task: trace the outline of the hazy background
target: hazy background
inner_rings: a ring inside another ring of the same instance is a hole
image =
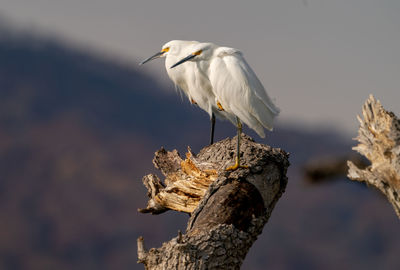
[[[161,45],[172,39],[208,41],[241,49],[251,65],[282,109],[279,121],[310,125],[314,128],[319,125],[332,126],[352,135],[357,127],[355,116],[369,93],[373,93],[391,110],[399,114],[400,86],[400,2],[396,0],[358,0],[316,1],[310,0],[254,1],[223,0],[215,1],[185,1],[173,0],[169,2],[121,0],[110,1],[106,0],[0,0],[0,12],[5,15],[23,28],[49,32],[72,42],[90,47],[128,62],[136,63],[160,49]],[[148,65],[142,68],[164,83],[167,79],[162,61]]]
[[[162,146],[184,152],[188,144],[196,152],[208,142],[209,120],[206,114],[179,97],[167,77],[162,59],[139,68],[138,62],[158,51],[162,44],[172,39],[193,39],[213,42],[241,49],[282,110],[275,129],[263,141],[245,127],[244,131],[259,141],[290,152],[289,183],[262,234],[250,251],[242,269],[400,269],[398,220],[390,204],[376,191],[343,178],[318,185],[309,185],[302,177],[302,168],[310,159],[350,153],[357,130],[356,116],[369,93],[375,94],[385,107],[399,115],[400,27],[400,3],[396,1],[268,1],[262,4],[236,1],[205,1],[189,3],[182,1],[107,1],[103,0],[37,1],[0,0],[0,270],[41,269],[144,269],[136,263],[136,238],[142,235],[148,248],[159,246],[185,229],[187,214],[168,212],[159,216],[142,215],[136,211],[147,203],[146,192],[141,182],[142,175],[155,171],[151,162],[153,153]],[[235,135],[235,128],[227,122],[216,122],[216,140]]]

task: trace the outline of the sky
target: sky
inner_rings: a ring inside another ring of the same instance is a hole
[[[312,129],[332,128],[354,137],[358,128],[356,116],[370,93],[374,94],[383,104],[385,108],[400,116],[400,1],[396,0],[286,0],[254,1],[224,0],[183,1],[175,0],[165,1],[113,0],[0,0],[0,16],[22,29],[53,35],[78,46],[82,46],[135,65],[145,58],[160,50],[161,46],[169,40],[180,39],[205,41],[240,49],[280,109],[279,125],[292,124]],[[154,61],[141,68],[166,85],[171,84],[166,74],[163,61]]]

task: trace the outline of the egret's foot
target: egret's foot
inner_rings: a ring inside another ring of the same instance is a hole
[[[248,168],[249,166],[244,165],[240,165],[240,163],[238,159],[236,159],[236,161],[234,165],[229,167],[224,170],[229,171],[234,171],[238,169],[239,168]]]
[[[219,101],[217,101],[217,106],[219,111],[224,111],[224,109]]]

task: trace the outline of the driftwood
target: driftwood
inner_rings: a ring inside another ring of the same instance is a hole
[[[360,143],[352,149],[355,150],[366,157],[372,164],[364,169],[357,167],[353,162],[348,161],[349,168],[348,173],[349,178],[356,181],[364,182],[377,188],[384,194],[393,206],[398,217],[400,218],[400,200],[399,196],[400,188],[400,120],[391,112],[386,111],[379,102],[371,95],[364,105],[362,112],[364,119],[358,118],[360,125],[357,139]]]
[[[256,143],[246,135],[242,135],[241,151],[243,155],[240,160],[249,168],[241,168],[232,172],[224,171],[234,160],[236,144],[236,138],[224,140],[202,149],[198,155],[194,155],[190,150],[183,161],[176,150],[169,152],[163,149],[156,152],[153,162],[166,178],[163,184],[156,175],[147,175],[142,179],[148,190],[149,201],[147,207],[138,211],[145,213],[159,214],[170,209],[189,213],[190,217],[185,234],[179,232],[177,237],[165,243],[160,248],[145,250],[143,237],[138,238],[138,262],[144,264],[146,269],[239,269],[249,249],[260,233],[268,220],[276,203],[284,191],[287,183],[286,171],[289,165],[288,156],[283,150]]]
[[[348,171],[348,167],[347,162],[350,161],[354,163],[357,167],[363,169],[367,167],[367,162],[364,158],[357,154],[347,154],[349,155],[333,156],[327,156],[323,157],[319,156],[310,160],[302,167],[303,177],[305,181],[311,184],[317,184],[330,181],[336,180],[342,178],[346,178]]]

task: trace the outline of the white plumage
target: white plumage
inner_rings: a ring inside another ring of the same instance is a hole
[[[162,46],[162,50],[167,51],[164,53],[165,59],[165,65],[167,73],[169,77],[173,82],[175,86],[183,92],[190,100],[192,96],[190,92],[191,87],[190,86],[192,79],[191,79],[193,71],[191,70],[196,65],[193,63],[187,63],[187,66],[180,66],[175,69],[170,69],[170,67],[185,56],[189,54],[190,52],[191,45],[197,44],[200,42],[194,41],[173,40],[167,43]]]
[[[208,113],[211,118],[213,113],[220,118],[226,118],[224,112],[220,112],[214,101],[215,99],[209,79],[197,69],[197,63],[189,62],[184,65],[177,66],[176,68],[170,68],[172,65],[191,53],[193,47],[200,43],[196,41],[190,41],[174,40],[163,45],[162,49],[170,48],[166,55],[165,65],[169,78],[173,81],[175,85],[185,93],[191,103],[196,104],[202,109]]]
[[[192,52],[185,58],[190,58],[185,61],[179,61],[177,67],[186,62],[195,62],[197,69],[193,72],[203,75],[207,77],[212,88],[212,92],[215,97],[214,105],[219,103],[226,113],[225,115],[231,122],[236,123],[235,115],[237,117],[248,126],[257,132],[260,137],[265,137],[264,128],[272,131],[274,118],[279,114],[279,110],[274,104],[254,72],[248,64],[239,50],[233,48],[221,47],[211,43],[199,43],[190,45]]]
[[[141,62],[140,64],[143,64],[154,59],[161,57],[166,57],[165,64],[168,76],[172,80],[176,87],[182,91],[188,98],[191,103],[195,104],[208,113],[211,119],[211,129],[210,144],[213,144],[213,138],[215,121],[215,117],[222,119],[230,118],[225,111],[220,111],[215,102],[215,97],[213,93],[211,84],[207,76],[199,71],[196,63],[190,62],[172,69],[170,67],[186,56],[191,54],[194,46],[201,44],[197,41],[173,40],[163,45],[161,51]]]
[[[274,118],[279,114],[279,109],[274,104],[260,81],[239,50],[227,47],[221,47],[211,43],[202,43],[195,41],[171,41],[164,45],[161,52],[147,59],[143,63],[158,57],[166,56],[166,66],[169,77],[188,97],[191,102],[195,103],[209,114],[213,122],[214,115],[229,120],[238,126],[238,136],[236,162],[234,166],[227,169],[234,170],[240,167],[246,167],[240,165],[240,146],[241,122],[243,122],[257,133],[261,137],[265,137],[264,128],[272,131]],[[211,142],[213,137],[213,125],[212,123]]]

